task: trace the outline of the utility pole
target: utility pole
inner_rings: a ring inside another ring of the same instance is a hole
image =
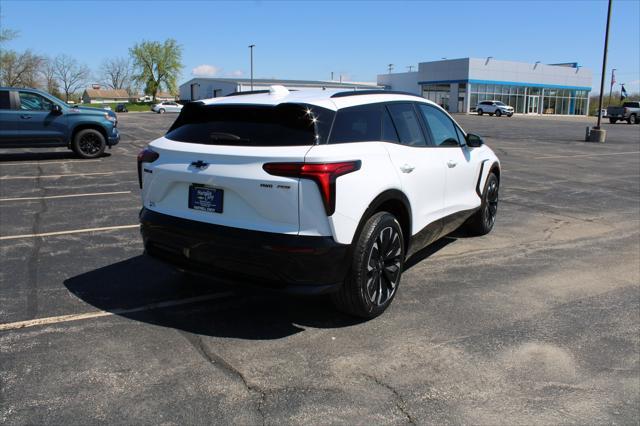
[[[250,49],[250,81],[251,91],[253,91],[253,49],[255,46],[255,44],[253,44],[248,46]]]
[[[602,106],[606,68],[608,45],[610,22],[612,7],[612,0],[608,0],[608,5],[607,20],[605,34],[605,38],[601,79],[597,116],[597,125],[588,132],[586,140],[594,142],[605,142],[606,136],[606,131],[601,128],[602,110]]]
[[[334,73],[332,70],[331,75],[331,81],[335,80],[334,79]]]
[[[388,64],[388,73],[390,74],[393,70],[394,64]]]
[[[408,67],[407,65],[408,71],[408,72],[412,72],[413,65],[409,65]]]
[[[609,107],[611,104],[612,90],[614,83],[615,85],[615,71],[618,69],[612,69],[611,81],[610,86],[610,92],[609,96],[608,105]]]

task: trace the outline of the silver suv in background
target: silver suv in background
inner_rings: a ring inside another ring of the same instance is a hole
[[[476,107],[477,115],[482,115],[487,112],[491,117],[495,114],[498,118],[502,115],[506,115],[507,117],[511,117],[514,112],[514,108],[503,103],[503,102],[493,100],[481,101]]]

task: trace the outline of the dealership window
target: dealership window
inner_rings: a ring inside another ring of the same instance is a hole
[[[468,90],[470,98],[470,110],[475,111],[478,103],[487,100],[497,100],[514,107],[515,113],[533,113],[575,115],[582,115],[586,114],[588,91],[557,88],[530,87],[518,85],[480,84],[470,84]]]
[[[423,97],[434,102],[446,110],[450,110],[449,109],[450,84],[431,84],[427,85],[422,85],[422,93]]]

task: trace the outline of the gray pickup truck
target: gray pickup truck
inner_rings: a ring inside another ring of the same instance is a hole
[[[621,106],[609,106],[607,109],[607,116],[611,124],[614,124],[618,121],[627,121],[628,124],[638,124],[640,117],[640,102],[626,102]]]

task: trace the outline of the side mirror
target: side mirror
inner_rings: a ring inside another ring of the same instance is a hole
[[[62,114],[62,108],[57,104],[53,104],[51,108],[51,111],[52,113],[57,115]]]
[[[470,147],[478,147],[482,146],[484,142],[483,141],[481,137],[475,134],[468,133],[466,137],[467,145]]]

